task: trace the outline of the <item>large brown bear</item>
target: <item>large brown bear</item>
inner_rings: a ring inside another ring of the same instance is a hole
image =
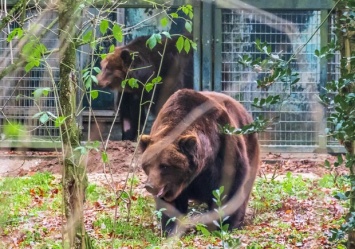
[[[157,76],[160,67],[160,75],[163,83],[158,85],[153,100],[153,107],[151,110],[153,114],[157,114],[161,107],[170,96],[177,90],[183,88],[193,88],[193,74],[192,51],[187,54],[185,51],[178,52],[176,45],[177,38],[169,39],[165,38],[152,49],[148,48],[146,44],[149,36],[143,36],[135,39],[126,45],[115,48],[114,52],[101,61],[101,71],[97,76],[99,86],[104,87],[108,86],[113,90],[120,93],[123,91],[122,86],[122,81],[126,79],[134,78],[138,80],[137,87],[132,88],[127,84],[125,88],[119,113],[122,121],[122,140],[136,140],[139,123],[139,117],[142,124],[145,119],[145,108],[141,106],[141,100],[147,106],[152,97],[152,92],[143,91],[144,93],[143,98],[141,99],[143,84],[147,83]],[[164,54],[165,41],[167,42]],[[141,112],[141,117],[138,116]]]
[[[212,192],[221,186],[225,186],[226,201],[236,198],[238,200],[228,204],[232,210],[227,220],[230,229],[242,226],[249,197],[259,166],[259,146],[256,134],[242,135],[226,135],[221,131],[221,127],[228,125],[238,128],[251,123],[252,119],[245,109],[239,102],[224,94],[215,92],[199,92],[187,89],[182,89],[173,94],[162,108],[153,124],[150,135],[142,135],[140,145],[143,152],[142,159],[142,167],[147,176],[147,181],[145,185],[146,190],[155,196],[158,210],[164,207],[170,206],[162,219],[162,227],[167,234],[174,232],[175,223],[168,219],[174,216],[186,214],[188,210],[188,200],[194,200],[207,203],[209,209],[213,211],[214,205]],[[239,208],[233,210],[234,206]],[[238,192],[238,196],[234,196]]]

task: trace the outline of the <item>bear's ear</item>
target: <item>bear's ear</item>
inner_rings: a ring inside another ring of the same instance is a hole
[[[178,145],[181,151],[187,154],[192,155],[194,154],[196,149],[197,149],[197,140],[196,136],[192,135],[185,135],[180,138],[178,142]]]
[[[151,141],[151,137],[148,135],[141,135],[140,141],[139,145],[143,153],[145,151]]]
[[[121,51],[120,57],[124,63],[124,64],[128,66],[132,63],[132,59],[130,51],[126,49],[125,49]]]

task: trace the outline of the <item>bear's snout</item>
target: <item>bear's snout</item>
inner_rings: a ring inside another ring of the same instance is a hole
[[[154,187],[152,184],[148,183],[146,183],[145,186],[144,186],[147,191],[152,194],[155,195],[158,193],[158,190],[155,188]]]
[[[148,192],[157,197],[162,197],[162,195],[164,194],[164,190],[165,188],[164,187],[160,188],[155,187],[155,186],[148,182],[144,184],[144,186]]]

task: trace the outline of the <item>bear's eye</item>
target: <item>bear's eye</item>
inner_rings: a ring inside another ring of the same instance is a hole
[[[161,170],[166,171],[168,169],[168,165],[164,164],[160,164],[159,166]]]

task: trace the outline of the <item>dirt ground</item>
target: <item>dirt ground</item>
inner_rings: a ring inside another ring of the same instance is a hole
[[[346,169],[341,167],[336,169],[327,169],[323,166],[325,158],[332,162],[336,159],[332,156],[323,154],[281,154],[263,153],[261,168],[259,174],[260,176],[273,174],[282,175],[286,172],[290,171],[296,174],[300,173],[309,177],[316,177],[328,173],[336,171],[341,174],[346,173]],[[22,176],[30,174],[40,171],[48,171],[57,174],[61,174],[62,167],[61,156],[61,152],[45,151],[24,151],[0,150],[0,177],[9,176]],[[98,176],[102,174],[109,173],[113,176],[123,179],[127,176],[127,173],[134,170],[139,178],[144,181],[144,174],[139,166],[139,161],[134,160],[134,163],[131,163],[135,148],[137,144],[129,141],[109,141],[107,152],[110,164],[104,165],[101,151],[91,151],[88,156],[87,169],[90,177]],[[138,150],[137,157],[138,159],[140,154]]]

